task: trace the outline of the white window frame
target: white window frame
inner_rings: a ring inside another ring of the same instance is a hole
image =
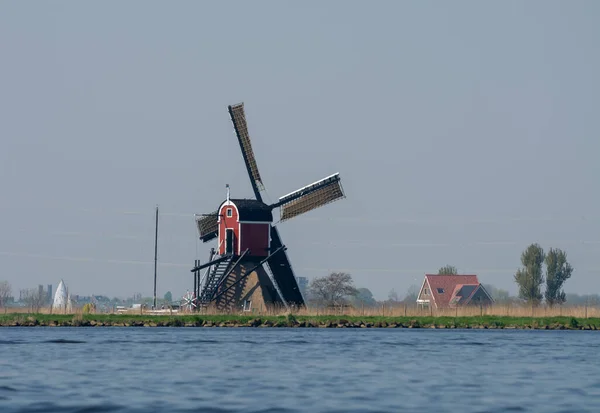
[[[232,217],[232,208],[227,208],[226,212],[226,216],[228,217]]]

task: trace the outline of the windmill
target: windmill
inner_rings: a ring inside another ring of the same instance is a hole
[[[279,209],[280,217],[279,222],[283,222],[345,197],[338,172],[279,198],[277,202],[270,205],[264,203],[261,194],[265,189],[252,148],[243,103],[228,106],[229,114],[238,140],[254,194],[255,199],[231,199],[228,184],[226,200],[211,214],[194,215],[200,238],[205,243],[217,239],[217,249],[212,248],[208,263],[196,266],[191,270],[195,275],[195,293],[199,306],[206,307],[214,304],[219,309],[234,309],[239,307],[247,311],[257,307],[257,300],[261,306],[280,305],[299,308],[305,305],[304,301],[278,229],[273,223],[273,210]]]
[[[186,291],[186,292],[182,297],[180,308],[182,308],[182,310],[186,312],[190,312],[197,308],[196,302],[196,298],[194,292]]]

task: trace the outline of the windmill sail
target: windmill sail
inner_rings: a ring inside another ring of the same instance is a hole
[[[253,189],[257,200],[261,200],[260,191],[264,190],[264,186],[262,182],[253,151],[246,121],[243,102],[235,105],[229,105],[228,108],[230,115],[240,146],[242,153],[250,178]]]
[[[200,237],[203,242],[207,242],[217,237],[218,225],[218,211],[213,212],[204,216],[200,215],[195,215],[196,223],[197,227]]]
[[[272,207],[280,207],[280,221],[287,220],[345,197],[341,183],[341,179],[338,172],[312,184],[306,186],[285,196],[281,197],[277,203]]]

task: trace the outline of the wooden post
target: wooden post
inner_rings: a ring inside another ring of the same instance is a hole
[[[154,289],[153,304],[153,308],[156,309],[157,303],[157,285],[156,287],[157,281],[157,244],[158,232],[158,228],[159,210],[157,205],[156,207],[155,230],[155,240],[154,263]]]
[[[404,303],[404,317],[408,316],[407,315],[407,305],[408,304]]]

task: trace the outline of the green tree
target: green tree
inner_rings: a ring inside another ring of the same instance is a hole
[[[373,306],[376,304],[376,300],[374,298],[372,293],[369,289],[365,288],[358,288],[356,295],[352,296],[351,300],[352,304],[356,307],[363,306],[363,305],[367,307]]]
[[[169,290],[166,294],[165,292],[164,299],[167,303],[171,303],[172,301],[172,294]]]
[[[546,268],[546,286],[545,297],[546,301],[551,307],[556,304],[563,304],[566,300],[566,295],[562,287],[565,281],[571,277],[574,268],[568,263],[566,253],[559,249],[553,249],[551,248],[545,258]]]
[[[438,275],[454,275],[458,274],[457,268],[451,265],[446,265],[442,267],[441,267],[438,272]]]
[[[521,255],[521,261],[523,268],[518,269],[514,277],[515,281],[518,285],[519,289],[519,297],[533,305],[538,305],[541,301],[543,297],[541,290],[541,286],[544,282],[543,267],[545,256],[543,249],[539,244],[532,244],[525,249]]]
[[[483,286],[486,290],[492,297],[495,302],[498,303],[505,303],[509,302],[511,298],[509,292],[506,290],[500,289],[490,284],[484,284]]]

